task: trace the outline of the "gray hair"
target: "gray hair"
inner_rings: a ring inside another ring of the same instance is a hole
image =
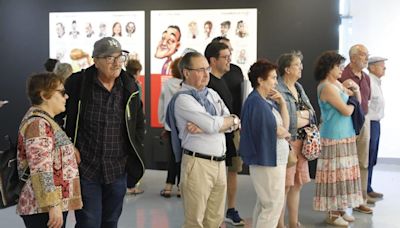
[[[200,57],[204,56],[200,53],[195,51],[193,52],[189,52],[185,54],[182,58],[179,63],[179,70],[182,76],[182,79],[185,80],[184,74],[183,71],[185,69],[191,68],[192,66],[192,59],[196,57]]]
[[[67,79],[73,72],[72,66],[68,63],[57,63],[53,71],[55,74],[60,76],[64,78],[65,79]]]
[[[366,47],[362,44],[356,44],[352,46],[351,46],[349,50],[349,55],[350,59],[353,55],[355,55],[359,54],[361,48]]]
[[[291,51],[293,52],[283,54],[279,57],[277,62],[278,66],[279,75],[282,76],[285,74],[285,69],[290,66],[292,62],[295,58],[300,58],[298,59],[303,60],[303,56],[301,52],[302,51]]]

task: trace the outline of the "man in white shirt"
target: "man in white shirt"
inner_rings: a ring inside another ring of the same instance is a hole
[[[369,75],[371,83],[371,99],[369,105],[369,109],[368,116],[370,120],[370,140],[369,153],[368,176],[368,187],[367,189],[369,201],[373,201],[377,198],[383,198],[383,194],[374,191],[371,186],[371,182],[373,173],[373,168],[377,162],[377,157],[379,148],[380,132],[380,121],[384,115],[384,108],[385,104],[383,95],[381,87],[381,79],[385,74],[386,67],[385,66],[385,62],[388,58],[378,57],[371,57],[368,61],[368,65]]]

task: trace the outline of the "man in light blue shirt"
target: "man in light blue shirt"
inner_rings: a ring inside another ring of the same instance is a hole
[[[213,90],[206,87],[210,78],[209,73],[210,69],[206,58],[201,54],[197,52],[190,52],[185,55],[180,62],[179,66],[183,79],[182,89],[172,99],[169,105],[166,118],[168,124],[171,128],[171,133],[172,141],[179,142],[179,145],[173,147],[177,162],[181,161],[181,189],[183,201],[184,213],[184,227],[218,227],[223,223],[226,192],[226,176],[225,155],[226,145],[224,133],[237,129],[240,124],[239,118],[235,115],[230,115],[229,111],[219,95]]]

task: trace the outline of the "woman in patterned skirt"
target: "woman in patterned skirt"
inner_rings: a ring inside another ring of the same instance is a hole
[[[333,51],[326,51],[317,60],[315,68],[315,78],[319,82],[318,89],[318,101],[321,111],[321,122],[320,133],[321,137],[322,151],[317,164],[317,171],[315,180],[316,188],[316,192],[313,202],[313,206],[315,210],[328,212],[327,223],[337,226],[348,226],[349,222],[354,221],[354,217],[345,213],[345,209],[357,207],[363,202],[357,153],[355,132],[353,126],[351,115],[354,110],[354,106],[346,104],[350,96],[355,96],[360,100],[359,90],[358,86],[354,83],[345,88],[337,79],[341,77],[345,58]]]

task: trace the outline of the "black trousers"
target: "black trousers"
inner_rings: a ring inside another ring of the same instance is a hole
[[[173,152],[171,141],[171,135],[170,131],[166,131],[162,138],[164,143],[165,143],[167,150],[170,155],[170,159],[168,163],[167,178],[166,183],[168,183],[170,184],[179,186],[180,180],[180,174],[181,168],[180,170],[181,165],[179,161],[179,163],[176,162],[175,156]]]
[[[38,213],[40,214],[26,215],[21,215],[22,218],[24,222],[26,228],[46,228],[48,227],[47,224],[49,220],[49,214],[47,213]],[[64,212],[63,213],[63,223],[62,228],[65,228],[67,215],[68,215],[68,211]]]

